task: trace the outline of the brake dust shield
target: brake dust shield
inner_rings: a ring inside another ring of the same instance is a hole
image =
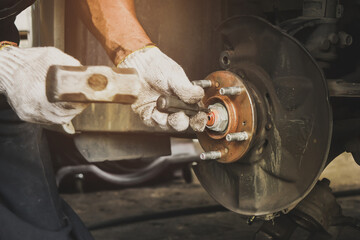
[[[328,97],[326,82],[321,71],[313,59],[300,43],[277,28],[260,18],[251,16],[242,16],[230,19],[221,25],[220,30],[224,38],[226,49],[221,56],[222,67],[227,70],[213,73],[207,79],[217,82],[212,88],[205,89],[204,105],[208,105],[208,99],[213,98],[221,87],[226,87],[237,78],[246,88],[246,93],[250,96],[248,102],[253,102],[252,111],[253,131],[248,143],[244,143],[243,147],[231,148],[227,154],[235,154],[236,149],[241,149],[241,157],[236,161],[228,162],[226,158],[203,161],[194,166],[195,173],[203,186],[214,199],[232,211],[245,215],[254,216],[269,216],[281,211],[287,211],[293,207],[306,196],[315,184],[326,162],[330,144],[332,127],[332,117]],[[215,136],[208,128],[205,132],[198,134],[199,141],[205,151],[220,150],[226,143],[223,135]],[[235,108],[241,108],[242,104],[236,101]],[[241,126],[232,128],[239,132]],[[227,101],[233,99],[229,97]]]

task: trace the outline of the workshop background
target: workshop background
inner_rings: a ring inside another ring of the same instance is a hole
[[[55,127],[48,130],[49,143],[51,147],[58,186],[62,195],[90,228],[96,240],[135,239],[252,239],[262,224],[262,220],[242,216],[226,209],[213,200],[200,184],[192,170],[193,162],[199,161],[198,157],[203,150],[191,130],[184,133],[165,133],[159,128],[147,128],[128,106],[113,104],[94,104],[72,122],[77,135],[68,135],[65,129]],[[281,15],[284,19],[301,14],[304,1],[291,0],[255,1],[245,4],[243,0],[135,0],[138,17],[152,40],[167,54],[181,65],[191,80],[203,79],[211,73],[221,69],[219,59],[222,53],[223,43],[218,28],[224,20],[234,15],[249,14],[258,15],[262,10],[275,24],[276,20],[274,12],[285,12]],[[54,46],[77,58],[85,65],[113,65],[102,47],[85,27],[76,11],[72,8],[70,0],[38,0],[35,4],[18,16],[16,23],[20,31],[21,40],[20,47],[45,46]],[[343,153],[327,166],[319,179],[329,179],[332,190],[342,208],[342,215],[360,218],[360,168],[354,160],[351,153]],[[360,232],[346,225],[341,230],[338,240],[360,240]],[[298,227],[290,239],[309,239],[310,233]],[[255,7],[261,1],[261,10]],[[326,0],[311,2],[326,3]]]

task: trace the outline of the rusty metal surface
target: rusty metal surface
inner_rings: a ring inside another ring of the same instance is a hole
[[[32,7],[32,18],[33,32],[33,41],[32,46],[36,47],[43,46],[53,46],[58,48],[64,51],[64,46],[65,38],[64,40],[65,18],[65,2],[62,0],[37,0]]]
[[[220,27],[229,51],[228,60],[228,69],[243,78],[251,90],[256,107],[257,116],[256,131],[251,147],[241,160],[233,163],[224,164],[216,161],[203,161],[193,168],[204,188],[218,201],[226,207],[241,214],[261,216],[267,218],[284,209],[290,209],[308,194],[315,184],[325,165],[328,155],[332,132],[332,119],[326,82],[321,71],[311,56],[300,43],[261,18],[246,16],[230,19]]]
[[[224,163],[229,163],[237,161],[243,157],[251,144],[256,128],[256,112],[254,103],[250,94],[242,79],[234,73],[227,71],[217,71],[205,78],[214,82],[213,87],[205,89],[205,96],[202,101],[205,106],[207,107],[212,104],[219,103],[223,104],[226,108],[229,116],[229,121],[226,130],[222,132],[217,132],[207,129],[202,133],[196,133],[201,145],[205,151],[220,151],[223,153],[221,158],[217,161]],[[249,138],[245,141],[240,141],[228,142],[225,138],[228,133],[244,132],[248,133]],[[235,86],[241,87],[243,90],[241,94],[233,96],[224,96],[219,93],[219,90],[224,87],[233,87]]]
[[[356,82],[347,82],[341,79],[329,79],[328,81],[327,79],[329,89],[329,93],[331,97],[347,97],[356,98],[360,97],[360,84]]]
[[[134,159],[149,158],[161,156],[171,155],[170,140],[167,136],[156,136],[156,144],[153,144],[154,139],[151,135],[142,134],[138,135],[134,134],[120,134],[98,133],[85,133],[74,136],[74,142],[78,150],[87,161],[91,162],[112,161],[128,159]]]
[[[77,132],[117,132],[121,133],[128,132],[130,133],[137,132],[160,133],[164,131],[159,127],[149,127],[144,124],[138,115],[134,113],[129,105],[113,104],[89,104],[91,105],[87,108],[79,115],[72,120],[72,122]]]

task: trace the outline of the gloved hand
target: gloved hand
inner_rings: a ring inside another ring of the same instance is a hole
[[[46,77],[48,69],[51,65],[57,65],[80,66],[80,62],[74,58],[53,47],[33,48],[22,49],[14,47],[5,47],[0,52],[0,92],[6,94],[9,103],[20,118],[25,121],[44,124],[66,124],[74,117],[86,108],[87,104],[71,103],[51,103],[47,100],[45,88]]]
[[[177,95],[183,101],[190,104],[198,103],[204,95],[204,91],[201,87],[192,85],[181,66],[179,65],[163,53],[156,46],[139,50],[126,57],[124,61],[117,66],[123,68],[135,68],[143,82],[143,88],[137,101],[132,105],[132,109],[139,114],[146,125],[151,126],[159,126],[163,129],[168,130],[170,126],[178,131],[184,131],[190,126],[196,131],[203,131],[205,127],[207,119],[207,114],[202,111],[190,119],[184,112],[180,112],[172,114],[161,113],[156,108],[156,101],[160,95]]]

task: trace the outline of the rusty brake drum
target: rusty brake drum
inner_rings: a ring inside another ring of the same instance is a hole
[[[204,105],[208,107],[220,102],[227,109],[229,121],[226,130],[217,133],[208,128],[204,133],[198,134],[199,141],[206,152],[214,151],[221,152],[221,159],[203,161],[194,166],[195,173],[203,186],[214,199],[232,211],[245,215],[270,216],[278,212],[289,210],[308,194],[315,184],[326,163],[332,133],[332,116],[329,103],[326,81],[315,61],[299,42],[261,18],[250,16],[241,16],[229,20],[221,25],[220,30],[227,48],[221,55],[221,64],[225,70],[212,73],[207,79],[213,81],[212,87],[205,89]],[[236,86],[242,89],[242,93],[228,96],[219,94],[220,88]],[[235,132],[246,132],[248,137],[236,142],[227,140],[225,136]]]

